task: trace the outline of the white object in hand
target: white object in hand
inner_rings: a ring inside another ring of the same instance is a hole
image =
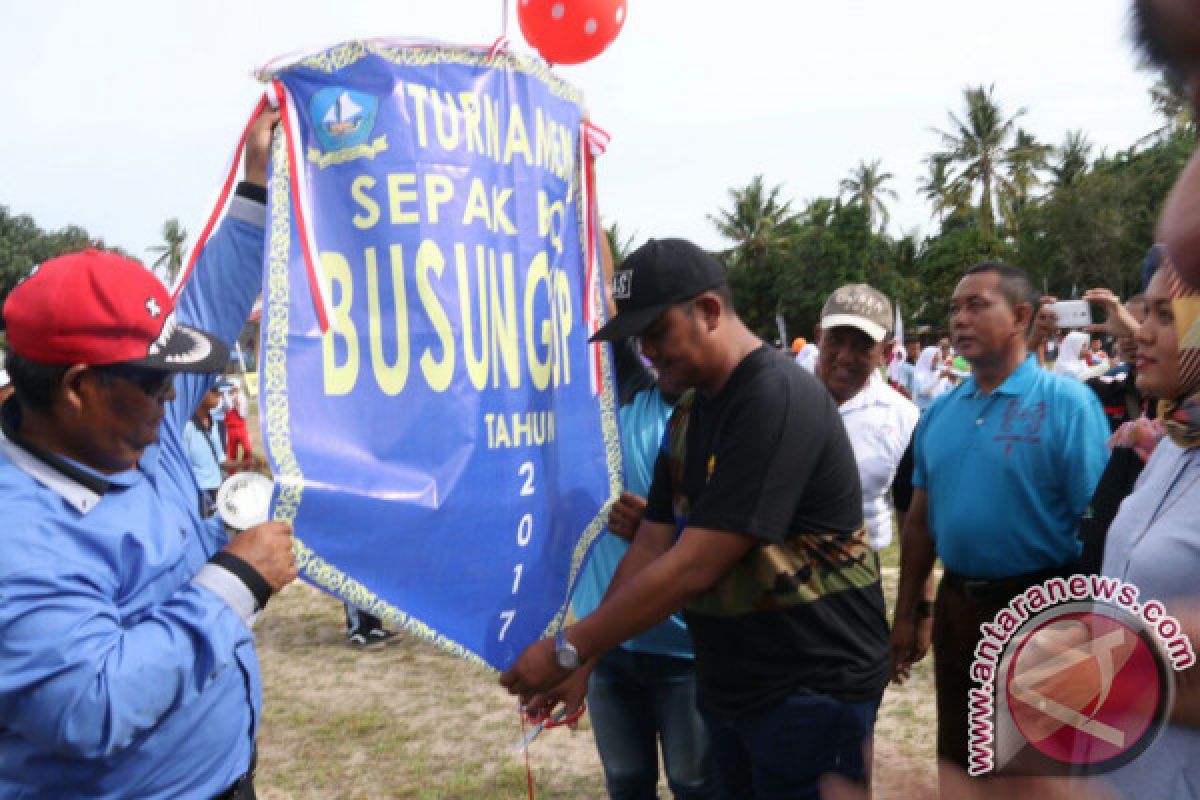
[[[226,525],[232,529],[241,531],[266,522],[268,518],[274,483],[270,478],[255,472],[240,472],[228,477],[219,488],[216,499],[216,503],[219,515]]]

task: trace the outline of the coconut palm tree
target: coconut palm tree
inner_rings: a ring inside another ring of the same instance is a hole
[[[719,210],[717,215],[707,215],[720,234],[736,243],[731,253],[732,258],[731,267],[761,263],[768,253],[785,243],[794,228],[797,216],[791,209],[791,203],[780,201],[781,186],[764,187],[762,175],[756,175],[744,189],[729,189],[728,194],[732,208]]]
[[[152,269],[169,285],[173,283],[182,267],[186,254],[186,244],[187,234],[176,218],[170,218],[164,224],[162,230],[163,244],[150,247],[148,252],[160,254],[152,265]]]
[[[873,229],[878,218],[880,231],[887,226],[890,216],[884,198],[899,199],[895,191],[885,186],[887,182],[894,179],[894,174],[881,170],[881,160],[877,159],[869,164],[861,160],[856,167],[852,169],[849,177],[840,182],[840,193],[848,195],[847,203],[851,205],[859,205],[867,210],[870,225]]]
[[[1057,188],[1071,186],[1087,173],[1090,167],[1093,146],[1082,130],[1067,131],[1063,145],[1056,149],[1056,162],[1051,168],[1053,185]]]
[[[1042,184],[1041,173],[1049,168],[1049,160],[1055,149],[1052,145],[1039,142],[1034,135],[1018,127],[1014,143],[1004,155],[1005,180],[1004,191],[1011,195],[1018,203],[1024,203],[1035,189]]]
[[[1003,180],[999,188],[999,202],[1008,232],[1015,235],[1018,231],[1018,220],[1020,213],[1029,203],[1035,191],[1043,182],[1042,173],[1049,168],[1049,159],[1056,149],[1051,145],[1039,142],[1033,134],[1018,128],[1013,145],[1008,149],[1003,158],[1004,171]]]
[[[924,159],[927,166],[927,174],[918,180],[918,190],[932,206],[933,214],[941,224],[947,216],[955,217],[967,215],[970,211],[971,194],[970,188],[953,180],[948,159],[944,155],[934,154]]]
[[[619,226],[618,222],[614,221],[603,229],[607,238],[612,255],[614,268],[619,267],[633,250],[634,235],[626,236]]]
[[[953,112],[949,113],[950,125],[947,130],[933,129],[940,135],[944,149],[933,155],[944,157],[949,165],[959,168],[952,181],[969,189],[972,194],[978,192],[979,225],[987,232],[993,231],[995,226],[995,203],[997,192],[1005,180],[1003,173],[1004,159],[1016,126],[1016,120],[1026,112],[1023,107],[1011,116],[1006,116],[993,95],[994,86],[967,87],[964,91],[965,112],[961,117]]]
[[[1157,113],[1163,120],[1163,125],[1142,137],[1134,144],[1137,148],[1163,140],[1181,132],[1188,133],[1195,133],[1195,121],[1192,111],[1192,107],[1186,88],[1178,80],[1164,74],[1149,90],[1152,105]]]

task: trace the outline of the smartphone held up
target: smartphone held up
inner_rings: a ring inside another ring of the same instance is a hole
[[[1066,329],[1079,329],[1084,328],[1093,323],[1091,308],[1090,304],[1084,300],[1065,300],[1048,305],[1048,309],[1056,315],[1058,327]]]

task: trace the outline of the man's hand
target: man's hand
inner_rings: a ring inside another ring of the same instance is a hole
[[[613,506],[608,521],[608,530],[625,541],[632,540],[643,518],[647,504],[646,499],[625,490]]]
[[[263,472],[266,467],[266,461],[261,455],[253,454],[237,461],[228,461],[223,464],[224,469],[228,474],[232,474],[249,471],[256,472]]]
[[[922,660],[926,655],[930,647],[932,635],[932,617],[896,617],[891,635],[891,644],[892,680],[898,685],[903,684],[910,676],[912,665]]]
[[[529,645],[511,668],[501,675],[499,683],[511,693],[523,697],[529,697],[552,689],[562,682],[570,673],[558,664],[556,658],[555,642],[553,638],[546,638]]]
[[[562,717],[567,718],[575,715],[585,703],[591,669],[589,665],[584,665],[579,669],[569,673],[568,677],[550,690],[529,695],[523,695],[519,698],[522,708],[529,717],[535,719],[552,714],[555,708],[563,706]]]
[[[1086,330],[1093,333],[1107,333],[1118,338],[1133,338],[1139,330],[1140,326],[1136,319],[1125,309],[1120,300],[1112,291],[1106,288],[1093,288],[1084,293],[1083,299],[1100,306],[1104,309],[1106,317],[1105,322],[1087,325]]]
[[[270,521],[245,530],[236,535],[224,549],[252,566],[267,582],[275,593],[298,576],[293,547],[292,529],[286,522]]]
[[[274,128],[280,118],[279,112],[265,107],[252,124],[246,142],[244,162],[244,180],[248,183],[264,187],[266,186],[270,147]]]

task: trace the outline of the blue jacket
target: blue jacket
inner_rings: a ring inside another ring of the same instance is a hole
[[[213,376],[181,375],[176,378],[177,399],[169,405],[156,444],[147,449],[134,470],[106,476],[74,463],[79,479],[48,467],[0,435],[0,504],[4,544],[0,545],[0,798],[210,798],[227,787],[248,768],[261,711],[261,679],[249,622],[253,617],[217,591],[208,559],[228,541],[218,523],[199,518],[196,485],[181,439],[183,428]],[[208,244],[177,307],[177,318],[232,342],[245,322],[261,283],[263,207],[239,195],[216,236]],[[3,410],[11,420],[18,410],[11,402]]]

